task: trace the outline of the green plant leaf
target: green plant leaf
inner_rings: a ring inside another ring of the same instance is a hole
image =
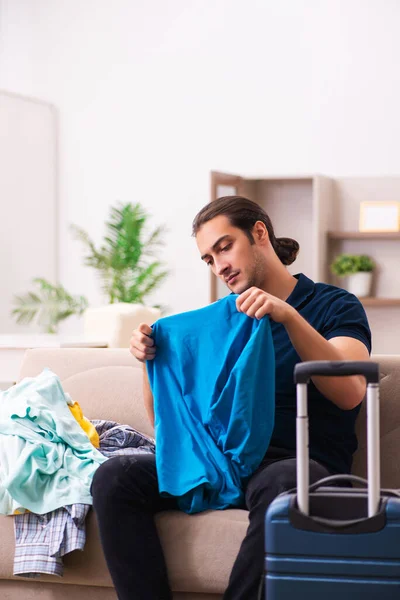
[[[367,255],[353,255],[344,253],[337,256],[331,265],[331,272],[339,277],[343,277],[360,272],[369,272],[374,270],[375,264],[373,260]]]
[[[70,228],[74,234],[74,238],[82,242],[89,252],[89,254],[84,258],[86,266],[90,266],[96,269],[102,269],[107,268],[109,262],[105,253],[97,251],[94,244],[87,233],[82,229],[75,225],[71,225]]]
[[[168,272],[167,271],[163,271],[158,273],[153,276],[153,278],[147,281],[145,286],[142,290],[142,296],[146,296],[152,292],[164,281],[168,274]]]
[[[117,302],[143,302],[145,296],[156,288],[166,276],[167,272],[162,270],[161,262],[148,260],[156,256],[160,248],[164,244],[163,237],[165,230],[164,226],[158,226],[149,233],[145,230],[150,216],[139,203],[133,204],[127,203],[111,207],[109,217],[105,224],[106,230],[100,249],[96,248],[87,233],[77,226],[72,226],[76,238],[83,243],[88,252],[85,258],[85,264],[96,269],[100,278],[102,288],[110,303]]]
[[[16,306],[11,312],[16,318],[17,323],[24,324],[31,324],[34,320],[44,329],[50,333],[54,333],[59,322],[74,314],[81,315],[86,309],[88,305],[87,299],[82,296],[71,296],[61,284],[54,285],[43,278],[35,278],[32,283],[39,289],[34,292],[30,291],[22,296],[14,296],[14,303]]]

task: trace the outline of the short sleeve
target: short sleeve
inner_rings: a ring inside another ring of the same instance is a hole
[[[345,291],[341,290],[336,297],[331,299],[326,312],[324,322],[320,332],[324,338],[328,340],[339,336],[351,337],[360,340],[367,348],[369,353],[371,353],[371,333],[366,314],[364,309],[361,303],[356,296]]]

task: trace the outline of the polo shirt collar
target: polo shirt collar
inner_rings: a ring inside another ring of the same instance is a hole
[[[310,296],[314,293],[315,289],[315,283],[304,274],[300,273],[293,276],[298,280],[293,290],[287,299],[286,302],[295,308],[297,308]]]

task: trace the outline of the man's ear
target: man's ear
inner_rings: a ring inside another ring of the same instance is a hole
[[[265,224],[261,221],[258,221],[254,224],[253,228],[252,233],[255,240],[256,241],[262,244],[266,243],[265,242],[269,241],[269,237],[267,229]]]

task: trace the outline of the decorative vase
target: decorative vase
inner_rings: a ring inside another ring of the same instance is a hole
[[[348,276],[347,281],[347,290],[358,297],[366,297],[370,296],[371,292],[372,280],[372,272],[359,272]]]
[[[87,340],[94,339],[100,339],[106,341],[109,348],[129,348],[131,335],[133,330],[138,327],[140,323],[145,323],[150,326],[161,317],[161,311],[153,307],[149,307],[141,304],[127,303],[114,303],[94,308],[92,307],[87,309],[84,314],[84,335]]]

